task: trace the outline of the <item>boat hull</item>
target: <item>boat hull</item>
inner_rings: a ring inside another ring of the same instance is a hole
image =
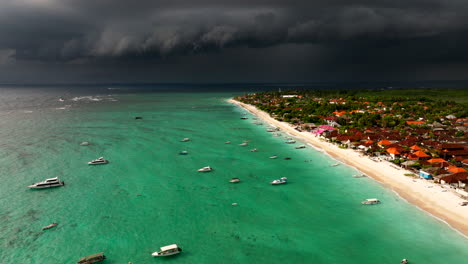
[[[33,185],[29,185],[28,188],[33,189],[41,189],[52,188],[57,187],[64,186],[64,182],[59,183],[61,184],[57,184],[43,185],[39,186]]]

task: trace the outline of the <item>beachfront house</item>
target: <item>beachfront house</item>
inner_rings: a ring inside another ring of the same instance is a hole
[[[420,170],[419,173],[420,178],[428,179],[432,179],[434,177],[431,175],[432,174],[423,170]]]

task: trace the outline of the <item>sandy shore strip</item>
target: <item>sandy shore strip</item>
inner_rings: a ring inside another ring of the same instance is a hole
[[[447,223],[452,227],[460,232],[466,237],[468,237],[468,206],[460,206],[460,202],[465,201],[450,191],[447,191],[440,186],[429,181],[414,178],[403,175],[412,172],[405,170],[385,161],[379,162],[371,160],[370,158],[350,149],[342,149],[335,145],[322,140],[309,132],[300,132],[296,130],[288,123],[278,121],[273,118],[267,113],[247,104],[230,99],[229,102],[240,106],[258,117],[264,121],[322,150],[336,159],[355,168],[383,184],[386,187],[394,191],[404,199],[443,221]]]

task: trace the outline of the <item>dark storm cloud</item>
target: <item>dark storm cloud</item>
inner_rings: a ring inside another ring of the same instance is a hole
[[[60,65],[81,65],[69,66],[82,72],[110,66],[118,73],[118,65],[144,67],[150,65],[168,76],[181,69],[184,63],[210,66],[206,62],[216,63],[220,77],[223,69],[230,73],[233,64],[239,69],[239,58],[255,59],[257,68],[270,69],[276,73],[286,72],[308,74],[304,69],[333,71],[331,67],[350,72],[356,69],[375,69],[387,65],[394,70],[400,65],[412,64],[416,65],[446,63],[453,65],[465,63],[468,59],[465,49],[468,44],[468,0],[332,0],[324,1],[302,0],[200,0],[196,1],[180,0],[101,0],[95,1],[75,0],[0,0],[0,67],[17,62],[9,71],[21,68],[19,62],[33,70],[44,64],[59,73]],[[282,68],[272,69],[272,60],[266,56],[272,56],[281,60]],[[360,64],[350,70],[345,65]],[[187,72],[200,70],[187,67]]]
[[[216,1],[143,1],[103,0],[99,1],[55,0],[21,0],[19,1],[1,1],[0,18],[0,50],[15,50],[17,59],[32,60],[64,60],[69,61],[93,58],[163,56],[201,52],[239,46],[260,47],[279,45],[290,43],[313,43],[325,44],[337,47],[352,44],[356,48],[360,42],[365,48],[367,43],[386,41],[395,42],[406,40],[422,39],[462,32],[467,28],[466,1],[453,0],[441,1],[341,1],[334,0],[324,1],[295,0],[291,1],[269,1],[265,0],[235,1],[226,0]]]

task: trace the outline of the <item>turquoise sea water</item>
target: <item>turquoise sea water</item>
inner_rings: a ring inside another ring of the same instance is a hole
[[[107,258],[103,263],[141,264],[146,263],[346,263],[393,264],[407,257],[412,264],[465,263],[468,258],[468,240],[436,219],[419,210],[369,178],[352,178],[356,171],[343,165],[331,167],[336,161],[309,147],[301,150],[293,149],[301,142],[291,145],[285,143],[285,135],[274,137],[266,131],[267,127],[253,124],[254,116],[247,114],[248,120],[240,120],[243,110],[226,102],[233,93],[139,92],[99,89],[0,89],[0,262],[1,263],[74,263],[82,256],[104,251]],[[42,190],[29,190],[25,186],[56,175],[67,183],[64,187]],[[171,243],[178,243],[184,253],[170,258],[151,258],[151,252]],[[108,165],[88,166],[86,162],[101,156],[111,160]],[[375,196],[383,202],[376,206],[362,206],[360,201]],[[290,180],[286,185],[272,186],[268,182],[284,176]],[[209,165],[215,169],[211,173],[198,173],[197,169]],[[54,222],[60,223],[56,228],[42,231],[41,227]],[[233,177],[239,177],[242,182],[237,184],[227,183]],[[80,146],[81,141],[90,141],[90,146]],[[187,150],[189,155],[177,155],[181,150]],[[184,137],[191,138],[190,142],[179,142]],[[238,145],[248,139],[248,147]],[[135,120],[134,116],[143,116],[142,120]],[[268,159],[273,155],[278,155],[279,159]],[[259,152],[249,152],[256,147]]]

